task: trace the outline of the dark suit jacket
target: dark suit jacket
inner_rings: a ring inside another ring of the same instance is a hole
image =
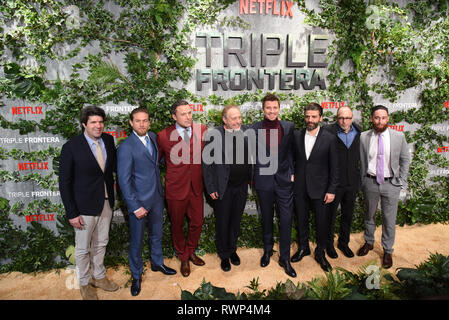
[[[223,199],[228,183],[231,167],[228,163],[231,161],[226,161],[225,136],[225,130],[223,126],[217,126],[208,132],[208,136],[215,136],[215,134],[220,134],[221,138],[220,155],[221,162],[206,163],[204,160],[205,154],[205,150],[214,143],[215,139],[209,139],[207,135],[206,138],[205,148],[203,151],[203,161],[202,165],[204,184],[208,195],[214,192],[218,192],[219,199]],[[247,183],[251,178],[251,165],[248,165],[247,178]],[[248,141],[247,137],[243,137],[246,150],[248,146]],[[243,124],[240,129],[244,132],[249,128]],[[211,157],[215,156],[215,148],[210,153]],[[211,131],[215,129],[215,133]]]
[[[132,213],[136,210],[142,207],[149,211],[153,204],[158,201],[163,201],[163,192],[158,162],[159,156],[156,141],[156,135],[151,132],[147,132],[153,147],[155,154],[151,155],[145,145],[139,139],[133,131],[128,138],[119,145],[117,152],[117,175],[119,184],[129,212]]]
[[[100,215],[103,209],[105,200],[104,187],[104,182],[106,184],[109,202],[112,209],[114,206],[114,189],[113,172],[116,171],[116,150],[112,136],[105,133],[103,133],[101,137],[105,145],[107,156],[105,167],[105,172],[102,171],[83,134],[75,137],[70,140],[63,145],[60,157],[59,170],[59,185],[61,197],[66,211],[66,215],[69,220],[80,215]]]
[[[325,126],[324,128],[333,134],[336,138],[337,143],[336,148],[338,157],[339,173],[339,184],[341,187],[352,186],[355,190],[359,190],[360,186],[360,154],[359,150],[360,146],[360,138],[361,130],[359,126],[353,123],[353,125],[358,132],[353,141],[349,149],[346,146],[343,142],[338,136],[339,125],[336,123],[329,125]]]
[[[268,147],[264,150],[260,150],[258,140],[259,134],[258,130],[262,128],[262,121],[253,124],[252,129],[255,130],[256,139],[254,143],[257,145],[257,160],[254,169],[254,185],[256,189],[268,191],[273,189],[276,181],[279,186],[287,187],[291,185],[291,176],[294,172],[293,161],[293,141],[294,123],[287,121],[280,121],[283,132],[283,136],[278,149],[278,165],[275,174],[271,175],[261,175],[261,168],[266,168],[270,166],[270,164],[262,164],[260,161],[260,156],[263,151],[268,157],[269,153]],[[264,135],[261,141],[265,142],[265,137]]]
[[[174,124],[164,129],[157,134],[157,142],[159,149],[159,156],[160,160],[164,157],[166,166],[165,189],[165,195],[167,200],[183,200],[187,198],[191,187],[195,195],[199,197],[203,192],[202,165],[201,164],[201,153],[204,146],[204,140],[201,136],[208,130],[205,125],[194,123],[192,127],[192,136],[190,140],[190,154],[182,150],[188,150],[188,147],[177,131]],[[172,158],[171,154],[172,150],[175,157]]]
[[[308,160],[306,159],[305,146],[304,140],[306,129],[295,131],[294,135],[295,157],[295,171],[294,194],[300,196],[306,194],[312,199],[324,199],[324,195],[327,193],[335,194],[338,183],[338,157],[336,151],[336,137],[322,128],[320,128],[317,138]]]

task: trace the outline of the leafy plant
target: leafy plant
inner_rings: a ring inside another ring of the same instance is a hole
[[[400,290],[401,297],[405,297],[413,299],[434,297],[439,296],[449,296],[449,256],[445,256],[436,252],[435,254],[431,254],[427,261],[424,262],[417,266],[416,269],[410,268],[399,268],[397,275],[398,279],[401,281],[398,285],[398,290]]]

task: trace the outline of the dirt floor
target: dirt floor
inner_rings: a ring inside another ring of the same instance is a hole
[[[262,249],[255,249],[239,248],[238,253],[241,259],[241,266],[232,266],[231,272],[223,272],[220,267],[220,259],[214,254],[208,254],[203,257],[207,265],[200,267],[191,264],[191,275],[185,279],[179,272],[180,262],[176,258],[164,260],[166,265],[177,270],[177,274],[173,276],[166,276],[159,272],[152,272],[147,264],[146,272],[143,277],[142,290],[139,296],[133,298],[130,293],[130,287],[126,285],[130,275],[125,273],[126,268],[122,267],[107,270],[107,277],[113,280],[121,286],[118,291],[110,293],[97,289],[98,299],[131,299],[180,300],[181,289],[192,292],[198,288],[204,278],[219,287],[225,287],[227,291],[234,293],[248,291],[247,287],[252,279],[259,277],[259,285],[260,291],[275,286],[277,282],[283,282],[289,278],[277,263],[278,257],[277,252],[273,256],[271,262],[265,269],[259,266]],[[74,286],[74,274],[72,270],[62,269],[34,275],[15,272],[0,275],[0,300],[42,299],[71,300],[81,299],[80,293]],[[449,225],[438,224],[397,227],[395,249],[393,256],[393,266],[389,271],[395,274],[397,267],[412,267],[426,260],[430,254],[437,252],[449,256]],[[380,227],[376,231],[376,239],[374,250],[364,257],[347,258],[337,249],[339,255],[337,259],[328,259],[332,266],[339,266],[355,272],[361,266],[371,261],[376,261],[380,266],[383,252],[380,242],[381,231]],[[316,277],[325,275],[312,256],[305,257],[302,261],[292,264],[298,274],[297,278],[290,278],[295,283],[308,281]],[[362,233],[351,235],[350,247],[355,253],[364,242]],[[292,254],[296,252],[296,243],[292,248]],[[313,243],[310,249],[314,249]]]

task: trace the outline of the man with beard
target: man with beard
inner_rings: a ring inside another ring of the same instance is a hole
[[[129,122],[133,131],[125,141],[119,147],[117,153],[117,177],[129,214],[130,236],[129,260],[132,277],[131,292],[132,296],[136,296],[140,293],[143,269],[142,250],[142,244],[144,236],[145,226],[147,227],[150,247],[151,271],[159,271],[167,275],[175,275],[176,271],[164,265],[162,245],[164,201],[158,162],[158,151],[155,134],[149,131],[150,127],[150,118],[149,111],[144,107],[138,107],[131,112]]]
[[[309,241],[309,209],[313,209],[315,214],[316,230],[316,240],[315,259],[325,272],[333,269],[325,257],[325,249],[327,244],[329,223],[329,207],[335,197],[336,189],[338,185],[338,158],[336,150],[336,137],[326,130],[322,130],[319,125],[322,120],[322,107],[316,103],[311,103],[305,107],[305,118],[306,128],[294,132],[295,159],[295,174],[294,189],[295,207],[299,230],[298,245],[298,251],[292,256],[291,261],[296,262],[310,254]]]
[[[395,233],[397,209],[400,191],[405,186],[410,163],[410,157],[405,137],[403,133],[388,129],[389,116],[387,108],[381,105],[378,105],[372,108],[370,119],[373,129],[362,133],[360,139],[360,147],[362,190],[364,191],[367,210],[365,217],[365,230],[364,237],[366,242],[357,252],[357,256],[365,256],[373,247],[376,224],[376,215],[379,199],[381,204],[381,209],[383,217],[382,230],[382,245],[384,252],[382,263],[383,268],[389,268],[393,265],[392,256]]]

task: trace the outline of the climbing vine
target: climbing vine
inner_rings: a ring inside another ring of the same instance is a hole
[[[207,97],[197,96],[185,88],[192,75],[195,63],[192,33],[199,25],[214,28],[229,27],[246,31],[251,26],[240,17],[222,17],[221,12],[237,1],[231,0],[118,0],[114,1],[90,0],[75,1],[63,0],[31,1],[3,1],[0,7],[0,58],[0,107],[8,100],[21,99],[47,106],[41,120],[9,120],[0,114],[0,127],[23,135],[39,131],[68,139],[79,133],[78,113],[85,104],[125,103],[149,108],[152,119],[152,131],[157,132],[171,123],[169,107],[178,98],[209,106],[221,106],[231,103],[239,105],[259,103],[266,92],[260,91],[241,93],[228,98],[213,94]],[[405,123],[417,129],[405,132],[413,154],[408,181],[409,194],[399,207],[398,224],[449,222],[449,175],[429,177],[430,168],[449,169],[449,160],[436,150],[449,143],[448,135],[435,131],[435,124],[448,123],[449,111],[443,104],[449,100],[449,2],[441,0],[410,1],[404,6],[387,1],[339,0],[321,0],[318,9],[311,9],[308,1],[296,0],[299,9],[305,16],[305,23],[329,32],[331,39],[327,51],[329,64],[326,90],[309,92],[300,96],[294,93],[277,92],[282,101],[288,101],[290,108],[282,110],[281,119],[293,121],[298,129],[304,124],[303,109],[307,103],[326,100],[343,101],[360,111],[363,129],[369,129],[369,110],[380,98],[394,103],[411,94],[417,95],[420,106],[406,110],[391,110],[391,124]],[[6,199],[0,198],[1,230],[12,237],[0,237],[1,256],[10,260],[21,242],[36,237],[35,246],[21,251],[27,258],[13,260],[10,270],[36,271],[51,267],[58,255],[64,260],[64,251],[73,235],[70,226],[64,224],[63,208],[47,199],[33,201],[26,205],[20,202],[10,205]],[[1,147],[0,160],[51,161],[53,169],[48,175],[22,174],[18,171],[0,170],[0,183],[32,181],[44,189],[57,190],[57,171],[60,148],[28,152]],[[35,213],[39,210],[57,212],[60,225],[57,235],[34,223],[25,232],[13,225],[7,215],[22,216]],[[111,255],[107,257],[109,264],[123,263],[127,259],[122,257],[127,239],[127,224],[113,226],[111,233]],[[220,111],[210,107],[207,113],[194,115],[196,120],[211,126],[221,123]],[[128,114],[108,115],[106,126],[120,128],[128,132]],[[47,251],[43,262],[32,257],[41,243],[50,246],[49,238],[55,239],[55,251]],[[357,201],[354,231],[363,230],[363,202],[360,195]],[[254,108],[243,111],[243,123],[251,123],[262,118],[260,109]],[[212,227],[202,235],[202,244],[207,252],[213,250]],[[256,235],[255,221],[247,220],[245,232]],[[164,254],[171,255],[169,229],[165,238]],[[326,123],[334,120],[332,111],[324,113]],[[244,239],[245,246],[261,245],[249,239]]]

